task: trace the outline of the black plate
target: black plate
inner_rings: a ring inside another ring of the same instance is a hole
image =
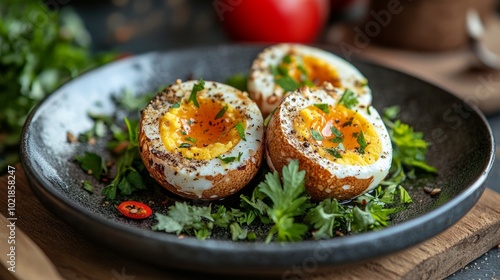
[[[369,63],[355,62],[356,67],[369,79],[373,94],[374,106],[379,109],[392,105],[400,105],[402,110],[401,119],[425,134],[426,140],[432,143],[427,160],[440,171],[436,178],[418,180],[406,185],[415,201],[409,208],[396,218],[394,225],[382,230],[327,240],[279,244],[236,242],[225,240],[199,240],[189,237],[181,239],[174,235],[149,230],[151,220],[139,222],[127,220],[119,216],[112,205],[104,205],[98,193],[91,195],[81,188],[81,180],[90,180],[71,159],[86,150],[105,150],[100,144],[94,147],[83,144],[69,144],[66,139],[66,132],[77,134],[91,128],[92,122],[87,116],[87,112],[110,113],[116,110],[110,97],[125,88],[138,92],[150,91],[162,84],[173,82],[178,78],[202,77],[206,80],[223,81],[234,73],[247,72],[256,54],[262,50],[262,46],[222,46],[161,53],[151,53],[116,62],[90,72],[65,84],[40,104],[31,114],[25,125],[21,151],[23,164],[34,191],[44,205],[77,230],[115,250],[141,260],[162,266],[171,266],[208,271],[243,272],[256,273],[263,270],[269,273],[290,270],[293,265],[305,270],[317,267],[334,266],[364,260],[406,248],[434,236],[454,224],[476,203],[484,189],[484,182],[493,163],[494,153],[493,137],[486,121],[480,112],[444,90],[405,74]],[[142,199],[152,199],[156,210],[165,211],[161,203],[169,194],[160,187],[144,193]],[[421,190],[424,185],[442,188],[442,193],[432,199]]]

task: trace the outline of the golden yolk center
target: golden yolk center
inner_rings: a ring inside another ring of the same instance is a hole
[[[368,122],[365,118],[356,112],[347,108],[342,105],[332,106],[328,106],[328,113],[314,105],[311,105],[299,111],[298,117],[293,122],[294,129],[298,132],[301,139],[306,139],[320,155],[341,164],[352,165],[367,165],[376,162],[381,155],[382,147],[378,134],[372,124]]]
[[[177,106],[173,106],[169,110],[162,118],[160,122],[160,135],[165,146],[168,151],[177,152],[181,152],[184,157],[196,159],[209,159],[214,158],[232,149],[241,139],[235,127],[240,121],[245,128],[245,120],[242,114],[230,105],[214,99],[198,96],[197,98],[199,105],[199,109],[191,102],[187,103],[184,101]]]
[[[311,83],[315,86],[321,86],[324,82],[328,82],[337,87],[341,87],[341,84],[339,76],[336,70],[328,63],[316,57],[312,56],[306,56],[288,55],[289,59],[282,61],[281,66],[288,68],[289,74],[294,80],[300,83]]]

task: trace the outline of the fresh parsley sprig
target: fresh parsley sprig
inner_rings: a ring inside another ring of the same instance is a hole
[[[140,158],[138,147],[138,122],[132,122],[125,118],[125,122],[128,133],[128,141],[129,143],[127,148],[121,157],[117,161],[117,175],[109,185],[102,189],[101,194],[108,199],[113,200],[116,198],[117,192],[123,195],[128,195],[137,190],[141,190],[146,188],[146,185],[141,174],[141,173],[145,168]]]
[[[349,89],[345,89],[345,90],[338,102],[338,104],[341,104],[350,109],[357,105],[359,101],[358,100],[355,93],[351,90]]]
[[[198,108],[200,108],[200,106],[197,99],[197,94],[198,92],[203,90],[204,88],[205,83],[203,79],[200,78],[197,83],[193,86],[191,93],[189,97],[188,102],[193,102],[193,105]]]
[[[392,176],[382,184],[386,185],[395,184],[399,184],[409,176],[414,178],[415,170],[422,170],[431,173],[437,173],[437,169],[426,162],[426,156],[429,145],[430,144],[423,139],[423,133],[419,132],[415,132],[413,128],[407,124],[403,123],[397,118],[400,108],[397,106],[385,108],[382,118],[388,130],[393,147],[393,158],[390,172]]]
[[[308,226],[295,220],[295,217],[303,215],[305,209],[308,205],[308,198],[305,191],[305,171],[299,171],[299,165],[297,160],[293,160],[288,166],[284,166],[282,171],[283,175],[283,183],[281,182],[279,172],[270,173],[266,174],[265,181],[260,183],[256,188],[257,193],[251,200],[246,197],[242,196],[242,199],[247,202],[258,211],[261,216],[266,215],[273,224],[266,237],[266,243],[270,242],[275,238],[279,241],[295,241],[302,240],[308,229]],[[257,198],[258,197],[265,198],[267,202]]]

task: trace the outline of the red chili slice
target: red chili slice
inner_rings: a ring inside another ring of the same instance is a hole
[[[150,207],[143,203],[135,201],[125,201],[120,204],[117,208],[120,212],[120,213],[129,218],[136,219],[143,219],[147,218],[152,215],[152,210]]]

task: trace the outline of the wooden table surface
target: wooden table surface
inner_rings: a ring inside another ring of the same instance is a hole
[[[35,197],[24,176],[22,168],[19,164],[16,169],[16,212],[15,231],[16,273],[10,273],[6,270],[9,246],[6,241],[11,231],[4,225],[0,230],[0,259],[3,266],[0,272],[0,279],[130,279],[206,279],[206,275],[189,271],[181,271],[170,268],[160,268],[137,262],[98,246],[50,213]],[[473,209],[455,225],[441,234],[421,244],[401,252],[356,265],[355,270],[351,267],[324,270],[307,276],[312,279],[331,279],[334,275],[336,279],[438,279],[451,274],[500,243],[500,194],[487,189]],[[7,223],[7,199],[0,199],[0,206],[3,217],[2,223]],[[6,198],[7,175],[0,179],[2,197]]]

